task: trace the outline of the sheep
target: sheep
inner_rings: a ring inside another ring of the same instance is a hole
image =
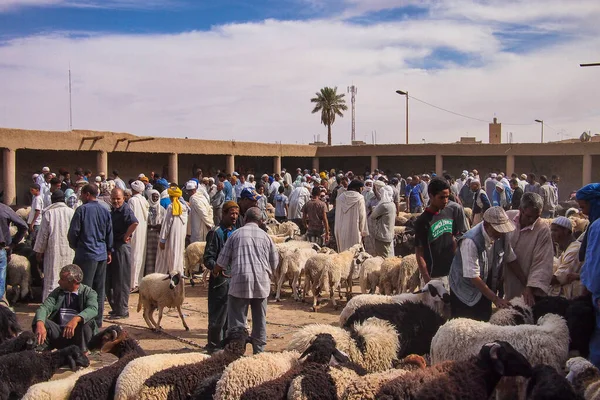
[[[28,350],[32,350],[36,347],[37,343],[36,335],[30,331],[26,331],[13,338],[6,340],[0,344],[0,356],[4,355]]]
[[[548,314],[538,320],[537,325],[499,326],[483,322],[462,318],[450,320],[440,328],[432,340],[431,347],[432,364],[436,364],[446,360],[464,361],[476,353],[481,346],[491,340],[503,340],[511,344],[533,364],[547,364],[560,371],[568,357],[569,335],[566,321],[560,316],[553,314]]]
[[[0,344],[9,339],[13,338],[19,334],[22,330],[17,320],[16,314],[9,308],[0,304]]]
[[[207,354],[192,352],[193,353],[174,354],[170,353],[160,354],[156,354],[137,358],[129,362],[118,377],[115,388],[115,400],[135,400],[145,381],[155,373],[173,366],[185,365],[202,361],[209,357]]]
[[[286,278],[290,280],[291,282],[293,296],[296,301],[300,300],[298,291],[300,282],[300,277],[308,260],[309,259],[317,254],[317,250],[310,248],[285,249],[284,247],[283,256],[280,252],[280,266],[277,273],[278,276],[276,292],[276,301],[280,302],[280,294],[283,283]]]
[[[206,245],[206,242],[202,241],[203,242],[196,242],[192,243],[186,247],[184,254],[184,270],[187,276],[190,277],[190,283],[193,287],[195,285],[195,281],[193,279],[195,269],[199,264],[199,268],[198,272],[202,272],[204,269],[203,259]],[[201,280],[202,284],[205,282],[207,277],[204,273]]]
[[[532,308],[525,303],[523,297],[518,297],[511,300],[510,299],[511,307],[507,308],[499,309],[491,316],[489,323],[494,325],[509,326],[528,324],[534,324],[535,320],[534,320]]]
[[[185,298],[184,280],[188,278],[177,271],[172,271],[168,274],[155,273],[145,276],[141,281],[139,287],[139,298],[137,312],[140,312],[143,307],[144,311],[144,318],[150,329],[157,330],[163,329],[160,325],[164,307],[172,308],[176,307],[186,332],[190,330],[186,323],[181,310],[181,306]],[[153,314],[156,309],[159,309],[158,322],[154,321]]]
[[[393,245],[394,247],[394,253],[395,255],[404,257],[415,253],[415,234],[414,229],[407,229],[410,222],[403,228],[406,228],[402,233],[394,235]]]
[[[573,386],[577,394],[578,394],[587,400],[595,400],[600,399],[600,371],[589,361],[582,357],[575,357],[568,360],[566,364],[566,369],[568,370],[567,379]]]
[[[269,236],[272,240],[274,244],[282,244],[286,242],[289,238],[290,237],[284,236],[269,235]]]
[[[400,359],[410,354],[424,355],[429,353],[431,341],[438,329],[447,321],[428,306],[422,303],[416,303],[408,301],[400,304],[396,303],[388,304],[368,304],[358,308],[348,319],[344,324],[344,328],[348,328],[357,322],[361,322],[373,317],[390,322],[396,331],[398,336],[399,346],[397,350],[397,358]]]
[[[533,368],[531,377],[528,382],[526,391],[528,400],[579,400],[582,398],[577,396],[573,388],[567,379],[563,375],[558,373],[554,368],[546,365],[538,365]]]
[[[331,300],[335,309],[337,309],[337,305],[334,295],[334,290],[337,288],[341,300],[341,287],[343,283],[346,288],[346,296],[348,300],[351,296],[352,288],[352,279],[354,278],[355,266],[355,260],[359,257],[366,257],[362,245],[358,244],[341,253],[332,255],[318,254],[310,258],[307,262],[305,268],[305,287],[303,295],[303,299],[310,288],[313,295],[313,310],[317,312],[318,308],[317,302],[319,293],[321,289],[326,292],[329,291]]]
[[[22,400],[68,400],[76,381],[82,376],[94,372],[94,368],[88,367],[89,368],[81,369],[65,378],[36,384],[30,387],[27,391]]]
[[[420,302],[425,304],[443,316],[445,315],[446,304],[449,303],[449,296],[448,292],[443,285],[441,281],[436,280],[432,280],[416,293],[403,293],[399,295],[391,296],[372,295],[366,294],[359,295],[351,299],[345,306],[340,315],[340,325],[344,326],[348,318],[360,307],[367,304],[380,304],[401,303],[407,301]]]
[[[79,367],[89,367],[89,361],[78,346],[72,345],[54,352],[47,352],[38,353],[32,350],[8,354],[0,357],[0,399],[4,400],[8,399],[11,395],[20,398],[25,394],[27,390],[31,385],[49,380],[60,367],[67,365],[74,371]]]
[[[463,212],[464,210],[465,219],[466,217],[468,224],[469,222],[469,227],[472,223],[473,219],[473,213],[472,209],[468,207],[464,207]]]
[[[222,343],[223,350],[214,353],[211,357],[196,363],[178,366],[174,366],[156,373],[146,380],[138,395],[138,399],[158,399],[185,398],[191,395],[197,387],[201,385],[204,380],[208,378],[212,378],[215,373],[221,375],[227,365],[243,356],[247,343],[251,342],[248,332],[245,327],[235,327],[228,330],[227,334]]]
[[[595,311],[592,303],[592,299],[591,295],[584,295],[571,300],[558,296],[547,296],[539,299],[533,307],[534,322],[542,316],[548,313],[560,315],[566,319],[570,338],[570,346],[569,348],[573,355],[580,355],[586,358],[589,354],[589,343],[595,329]]]
[[[317,324],[307,325],[294,334],[287,348],[288,350],[305,351],[316,335],[323,333],[330,334],[335,340],[340,351],[344,352],[355,363],[363,367],[369,372],[379,372],[391,368],[397,360],[397,352],[399,345],[397,332],[389,322],[375,318],[371,318],[363,322],[354,324],[349,331],[329,325]]]
[[[370,257],[360,263],[359,276],[359,283],[362,294],[367,293],[367,290],[370,294],[374,294],[380,279],[380,272],[381,268],[384,258],[380,257]],[[357,264],[360,262],[357,260]]]
[[[18,216],[26,222],[30,213],[31,208],[29,205],[28,207],[20,208],[15,211]]]
[[[129,338],[128,334],[123,328],[118,325],[113,325],[98,333],[91,338],[88,345],[90,351],[99,350],[104,353],[110,353],[118,357],[118,361],[79,378],[76,382],[71,392],[70,399],[113,399],[115,395],[115,388],[118,377],[129,362],[135,359],[146,355],[144,351],[133,338]]]
[[[384,259],[380,271],[380,276],[378,285],[381,294],[386,295],[391,295],[398,294],[399,290],[398,286],[399,275],[401,271],[401,267],[402,257],[392,257]]]
[[[448,361],[425,369],[407,373],[384,384],[375,397],[382,400],[399,399],[446,399],[477,400],[489,398],[502,376],[531,376],[532,368],[530,362],[512,346],[508,342],[498,341],[482,345],[477,354],[463,361]]]
[[[31,274],[31,266],[29,260],[24,256],[13,254],[7,265],[6,280],[7,285],[11,285],[14,292],[11,302],[15,303],[20,300],[25,298],[30,294]]]
[[[217,400],[237,400],[243,397],[244,393],[253,387],[280,377],[292,369],[299,365],[299,361],[300,353],[296,351],[284,351],[280,353],[270,353],[266,352],[257,354],[250,357],[244,357],[232,363],[226,367],[220,380],[218,381],[214,398]]]
[[[292,238],[300,234],[300,229],[297,224],[291,221],[287,221],[282,223],[280,223],[273,218],[268,220],[267,220],[266,224],[268,232],[271,235],[282,236],[286,236]]]
[[[415,291],[415,289],[419,287],[420,283],[420,276],[419,272],[418,265],[415,254],[411,254],[402,258],[402,260],[398,276],[398,280],[396,285],[400,293],[411,293]]]
[[[42,270],[41,265],[37,260],[37,253],[33,251],[32,245],[28,242],[22,242],[16,245],[15,245],[12,251],[12,255],[18,255],[26,257],[29,262],[30,268],[30,286],[39,287],[43,286],[43,279],[44,275]]]
[[[400,361],[396,368],[381,372],[371,373],[356,379],[348,385],[341,398],[343,400],[376,400],[375,396],[382,386],[388,382],[411,371],[415,371],[421,369],[425,369],[426,365],[426,361],[421,356],[415,355],[411,355]]]

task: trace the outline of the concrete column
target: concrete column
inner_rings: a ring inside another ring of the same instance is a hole
[[[226,158],[226,173],[232,174],[235,170],[235,156],[233,155],[227,155]]]
[[[12,205],[16,204],[16,154],[15,150],[9,149],[3,149],[3,170],[2,175],[4,187],[4,203],[7,205]]]
[[[312,162],[312,168],[317,170],[318,173],[319,171],[319,158],[317,157],[313,157]]]
[[[510,177],[515,171],[515,159],[514,155],[507,155],[506,158],[506,175],[507,179],[510,179]]]
[[[178,180],[178,154],[176,153],[172,153],[168,155],[169,182],[172,183],[179,183]]]
[[[443,167],[443,156],[439,154],[436,154],[435,159],[435,167],[436,175],[441,176],[443,172],[444,168]]]
[[[376,169],[378,169],[378,156],[372,155],[371,156],[371,160],[370,165],[371,173]]]
[[[583,157],[583,161],[582,182],[582,186],[586,185],[592,182],[592,158],[591,154],[584,154]]]
[[[102,150],[97,152],[96,174],[97,176],[100,172],[104,172],[108,177],[110,175],[108,169],[108,157],[107,152]]]
[[[273,159],[273,172],[278,174],[281,173],[282,166],[281,165],[281,156],[274,156]]]

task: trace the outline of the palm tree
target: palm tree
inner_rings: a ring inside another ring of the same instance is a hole
[[[327,126],[328,130],[328,145],[332,145],[332,140],[331,127],[335,120],[336,115],[343,117],[342,111],[348,110],[344,98],[345,94],[337,94],[337,88],[324,87],[320,91],[316,93],[316,97],[311,99],[311,103],[316,103],[315,107],[312,112],[313,114],[321,111],[321,123]]]

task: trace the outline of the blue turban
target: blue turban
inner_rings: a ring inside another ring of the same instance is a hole
[[[157,180],[156,183],[164,187],[164,188],[168,188],[169,186],[169,185],[168,181],[164,178],[161,178]]]
[[[593,183],[585,186],[580,189],[576,192],[576,200],[582,200],[590,202],[590,211],[588,216],[590,224],[600,217],[600,183]]]
[[[268,180],[271,185],[274,181],[274,178],[271,176],[270,177],[269,175]]]

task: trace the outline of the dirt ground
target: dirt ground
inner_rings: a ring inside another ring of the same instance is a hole
[[[143,319],[142,312],[137,314],[138,294],[131,294],[129,302],[129,318],[116,321],[108,319],[109,305],[105,303],[103,328],[117,323],[126,328],[131,337],[135,338],[148,355],[156,353],[198,351],[206,344],[206,337],[208,320],[207,307],[207,288],[198,283],[193,287],[186,283],[186,298],[181,309],[191,331],[185,331],[176,309],[165,310],[161,324],[164,331],[158,332],[150,330]],[[267,312],[267,342],[266,351],[280,351],[285,349],[294,332],[306,324],[319,323],[338,325],[339,315],[346,301],[337,302],[340,308],[336,311],[327,299],[317,313],[311,311],[312,299],[307,296],[306,303],[293,301],[290,287],[282,287],[281,302],[276,302],[273,298],[269,298]],[[25,329],[31,325],[35,311],[40,304],[32,303],[28,304],[16,304],[14,308],[21,326]],[[97,368],[115,361],[115,357],[109,354],[92,353],[90,356],[91,366]],[[52,379],[60,378],[69,375],[68,370],[63,370]],[[358,286],[354,286],[353,294],[361,293]],[[247,349],[247,354],[251,354],[252,350],[250,344]],[[252,322],[249,315],[248,322],[250,328]]]

